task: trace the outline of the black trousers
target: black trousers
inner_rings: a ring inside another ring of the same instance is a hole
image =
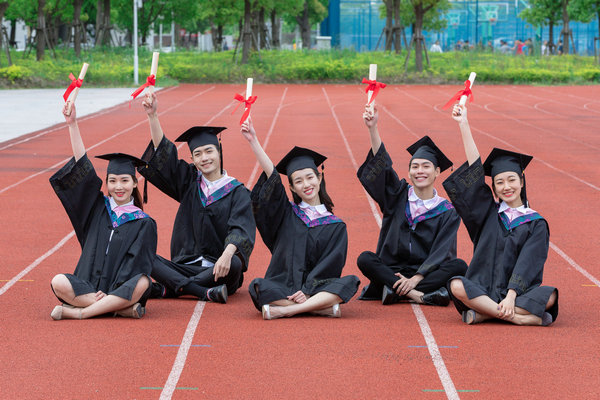
[[[365,251],[358,257],[357,262],[358,266],[361,271],[370,281],[368,289],[364,294],[365,297],[372,298],[381,298],[384,285],[392,289],[393,285],[399,278],[394,274],[399,273],[408,278],[413,277],[417,272],[414,267],[404,266],[391,266],[385,265],[375,253],[369,251]],[[428,273],[414,289],[425,293],[429,293],[437,290],[442,287],[446,286],[447,281],[454,276],[464,276],[467,269],[467,264],[461,259],[456,258],[442,263],[439,268]]]
[[[213,273],[213,267],[204,267],[196,265],[181,264],[173,262],[157,255],[151,274],[152,278],[166,287],[175,297],[187,294],[189,294],[180,290],[191,282],[206,289],[224,284],[227,286],[228,294],[233,294],[243,283],[242,262],[237,256],[232,256],[230,268],[228,275],[215,281]]]

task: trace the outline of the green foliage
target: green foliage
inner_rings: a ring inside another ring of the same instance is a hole
[[[405,52],[399,55],[381,52],[360,53],[349,50],[315,51],[263,51],[252,55],[247,65],[234,64],[232,51],[216,53],[185,51],[161,54],[158,75],[158,84],[162,86],[174,85],[178,83],[243,83],[248,76],[261,83],[345,83],[358,84],[368,73],[369,64],[378,63],[378,80],[387,83],[444,83],[461,84],[472,71],[478,72],[478,83],[499,84],[505,83],[530,84],[571,84],[600,83],[600,68],[594,61],[594,57],[572,56],[518,57],[496,53],[468,52],[455,52],[429,54],[431,63],[422,73],[415,73],[414,60],[410,59],[406,75],[404,69]],[[0,87],[67,87],[69,72],[77,75],[84,61],[90,64],[85,80],[85,87],[133,86],[133,55],[131,49],[115,48],[104,48],[82,53],[82,57],[78,59],[72,50],[58,50],[56,59],[48,57],[43,61],[36,63],[34,54],[13,53],[12,59],[15,64],[11,67],[0,69]],[[139,56],[141,82],[150,71],[151,51],[142,49]]]
[[[14,84],[15,82],[22,81],[29,77],[31,75],[31,71],[27,68],[21,66],[13,65],[6,68],[0,68],[0,80],[6,80]]]

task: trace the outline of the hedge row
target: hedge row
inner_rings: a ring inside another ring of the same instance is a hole
[[[380,52],[362,53],[335,50],[331,51],[264,51],[260,53],[253,53],[249,63],[244,65],[234,61],[232,51],[220,53],[204,53],[189,51],[161,54],[158,78],[159,85],[167,86],[179,83],[241,83],[248,77],[254,77],[257,82],[270,83],[334,83],[357,82],[368,73],[368,64],[378,63],[378,80],[389,83],[455,83],[464,81],[470,71],[476,71],[480,83],[577,84],[600,83],[600,67],[592,57],[569,56],[529,57],[473,52],[453,52],[442,54],[430,54],[430,66],[426,65],[423,73],[415,72],[414,59],[409,60],[406,70],[404,66],[406,53],[398,55]],[[133,66],[133,55],[131,49],[96,49],[84,53],[81,59],[76,58],[72,50],[58,50],[54,59],[48,52],[46,59],[40,62],[35,61],[33,54],[13,53],[13,66],[0,69],[0,87],[6,88],[29,87],[64,87],[70,72],[77,74],[83,61],[91,63],[85,80],[87,86],[132,86]],[[149,69],[151,53],[144,50],[139,53],[141,80]]]

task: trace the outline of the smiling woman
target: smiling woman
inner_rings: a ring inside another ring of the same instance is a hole
[[[489,319],[497,318],[519,325],[549,325],[556,320],[558,312],[558,289],[548,286],[542,286],[543,272],[549,246],[549,229],[546,220],[538,213],[530,208],[527,198],[524,170],[534,157],[501,149],[494,148],[483,165],[468,123],[466,107],[455,105],[452,115],[459,125],[468,161],[454,172],[443,184],[454,206],[460,215],[474,244],[473,256],[465,277],[454,277],[449,284],[456,308],[462,315],[463,323],[472,324]],[[485,183],[484,176],[492,177],[493,192],[501,202],[496,203],[491,190]]]
[[[83,319],[114,312],[124,317],[141,318],[145,313],[145,305],[150,292],[150,274],[156,250],[157,240],[156,223],[143,212],[135,175],[137,166],[145,165],[142,161],[130,155],[119,153],[106,154],[98,157],[109,161],[107,172],[107,188],[109,196],[105,197],[100,190],[102,184],[86,154],[77,123],[74,106],[69,114],[66,103],[63,113],[69,127],[74,156],[68,163],[50,178],[50,183],[61,201],[72,223],[83,251],[74,274],[58,274],[51,281],[52,290],[63,305],[55,307],[51,314],[52,319]],[[107,249],[100,252],[96,249]]]
[[[345,264],[348,241],[345,223],[332,213],[334,205],[325,189],[325,177],[316,168],[325,161],[326,157],[310,149],[294,147],[275,167],[258,141],[252,122],[250,118],[242,125],[241,132],[248,141],[260,165],[264,171],[252,191],[252,205],[257,226],[262,238],[272,255],[265,277],[254,279],[249,286],[250,295],[257,309],[262,312],[263,319],[268,320],[305,313],[341,318],[340,303],[347,303],[357,291],[359,280],[355,275],[340,277]],[[279,174],[287,175],[294,202],[289,202]]]

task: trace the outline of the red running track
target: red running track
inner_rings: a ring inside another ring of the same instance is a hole
[[[57,302],[48,285],[54,274],[73,270],[80,252],[64,210],[48,185],[48,177],[72,155],[66,127],[0,144],[0,202],[3,224],[1,281],[0,302],[2,306],[0,398],[421,398],[599,398],[600,336],[598,212],[587,210],[600,198],[600,137],[596,134],[600,113],[597,86],[563,87],[476,86],[475,101],[469,108],[469,118],[478,147],[484,156],[495,146],[519,150],[536,156],[527,173],[530,202],[550,223],[551,245],[544,283],[560,288],[559,320],[550,328],[522,327],[496,322],[465,327],[453,307],[441,308],[400,305],[384,307],[374,302],[352,301],[342,307],[343,319],[303,317],[265,322],[251,304],[246,284],[265,273],[270,254],[259,238],[243,288],[225,305],[198,302],[191,299],[150,301],[146,318],[139,320],[105,318],[83,321],[52,321],[48,315]],[[347,222],[350,244],[345,272],[360,275],[354,262],[361,251],[375,249],[379,217],[354,174],[369,150],[368,133],[361,118],[365,97],[362,85],[255,85],[258,101],[253,107],[253,119],[260,138],[274,161],[296,144],[315,148],[329,156],[325,169],[329,191],[336,205],[336,213]],[[457,125],[441,107],[458,88],[447,86],[389,86],[379,94],[380,132],[401,176],[410,158],[404,149],[423,134],[429,134],[458,166],[465,158]],[[243,91],[243,86],[186,85],[159,92],[159,113],[164,132],[171,140],[191,125],[212,124],[230,127],[223,135],[225,169],[250,187],[257,180],[257,167],[249,146],[238,132],[240,112],[231,116],[233,93]],[[150,138],[145,116],[138,101],[130,110],[125,103],[79,123],[90,156],[118,150],[140,155]],[[177,204],[151,186],[147,212],[156,219],[159,229],[159,253],[168,257],[170,234]],[[462,226],[459,232],[459,255],[469,261],[472,246]],[[101,177],[105,172],[103,163],[95,163]],[[185,146],[180,155],[189,156]]]

